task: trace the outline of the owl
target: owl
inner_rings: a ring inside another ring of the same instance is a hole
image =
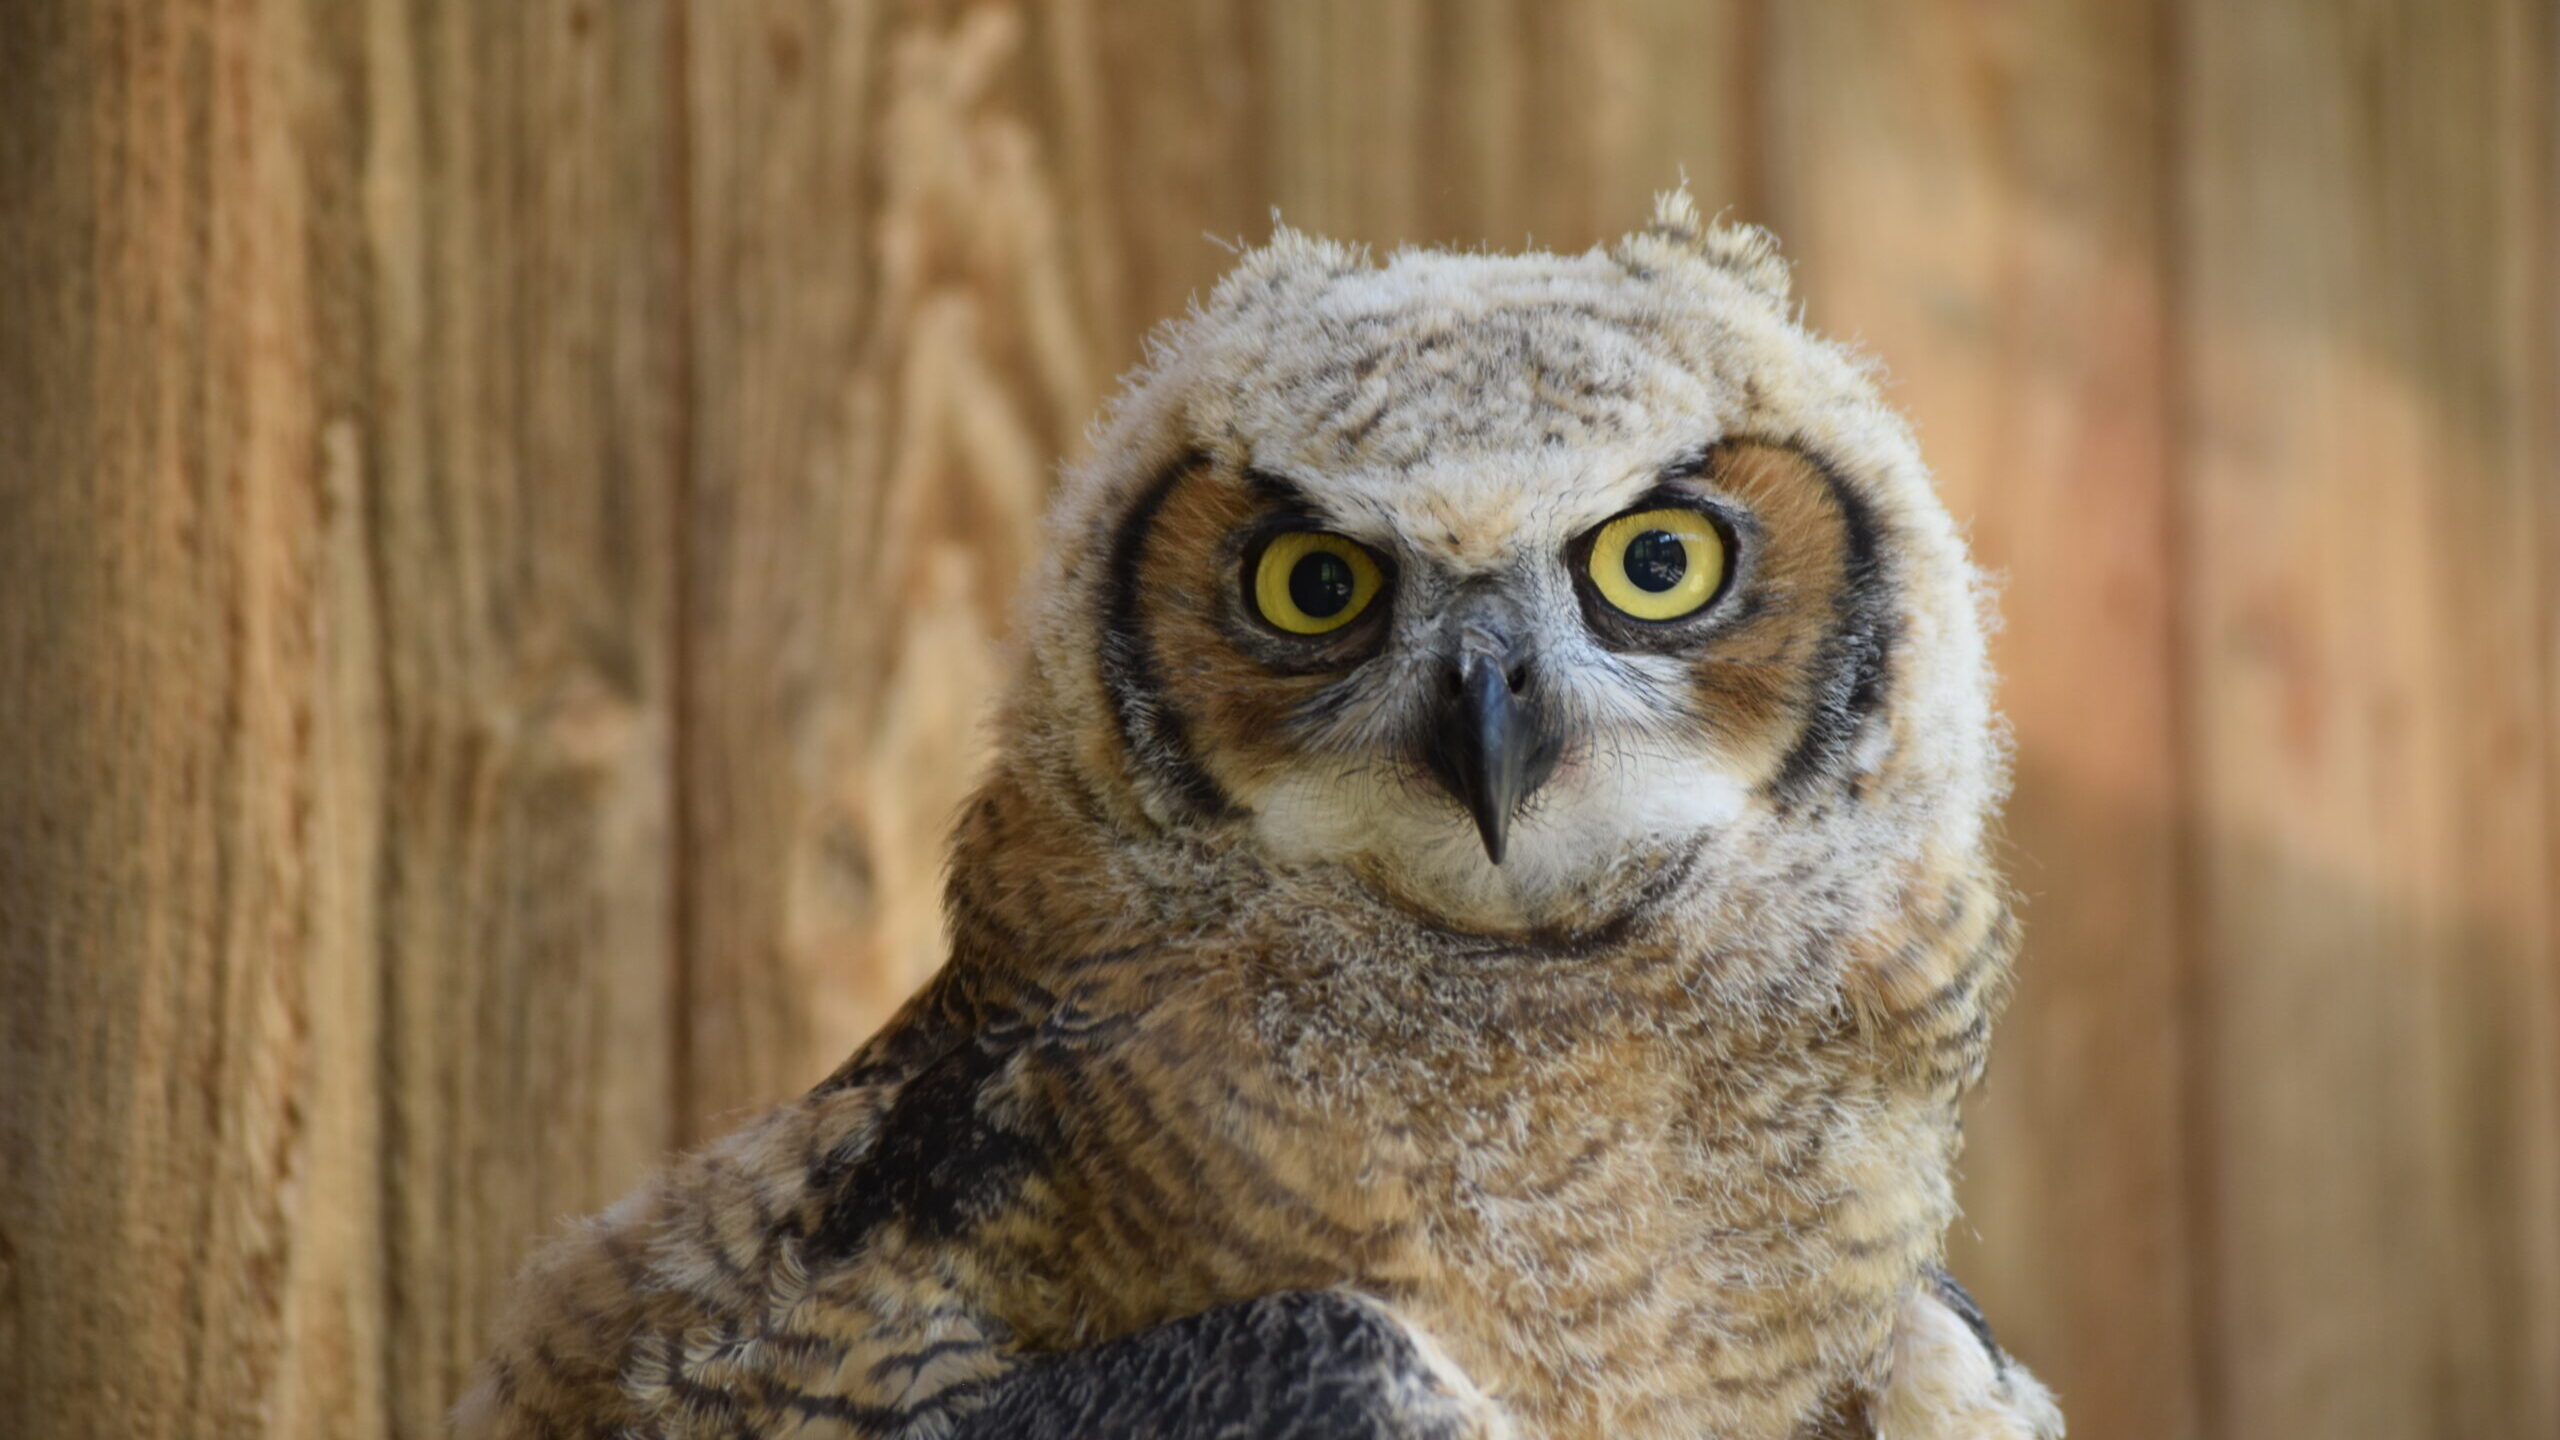
[[[1986,832],[2005,784],[1977,579],[1912,441],[1859,359],[1793,322],[1785,268],[1764,232],[1707,225],[1679,192],[1638,233],[1581,255],[1359,251],[1282,229],[1158,339],[1059,490],[992,770],[957,822],[946,889],[949,962],[879,1035],[808,1095],[689,1158],[539,1255],[457,1420],[465,1437],[1057,1437],[2053,1437],[2060,1416],[1940,1265],[1965,1096],[2007,993],[2017,934]]]

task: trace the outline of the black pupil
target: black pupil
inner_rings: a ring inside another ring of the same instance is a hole
[[[1355,576],[1349,563],[1338,554],[1318,550],[1299,559],[1292,568],[1288,580],[1288,592],[1293,603],[1307,616],[1314,619],[1326,619],[1341,613],[1351,602],[1355,588]]]
[[[1667,592],[1680,582],[1688,567],[1686,548],[1678,536],[1666,531],[1654,530],[1642,533],[1629,542],[1624,553],[1623,566],[1627,578],[1640,589],[1655,593]]]

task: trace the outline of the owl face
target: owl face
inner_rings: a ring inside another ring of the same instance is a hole
[[[1961,785],[1994,783],[1969,571],[1902,430],[1854,364],[1786,319],[1764,240],[1672,226],[1583,257],[1404,254],[1380,268],[1334,246],[1285,237],[1230,279],[1140,379],[1061,512],[1062,592],[1083,595],[1094,697],[1114,743],[1099,759],[1161,824],[1248,846],[1276,868],[1338,870],[1399,907],[1480,931],[1589,925],[1750,852],[1769,858],[1854,809],[1865,833],[1826,837],[1828,850],[1915,841],[1882,819]],[[1075,643],[1062,622],[1044,642]]]

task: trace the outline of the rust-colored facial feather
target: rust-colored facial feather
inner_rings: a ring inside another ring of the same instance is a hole
[[[1287,507],[1256,491],[1244,478],[1203,463],[1176,481],[1136,557],[1142,597],[1141,642],[1154,650],[1165,678],[1165,703],[1179,713],[1203,763],[1228,787],[1252,786],[1299,758],[1304,709],[1378,653],[1395,601],[1393,586],[1345,629],[1314,637],[1284,634],[1257,618],[1244,563],[1254,540],[1276,524],[1291,524]],[[1325,528],[1310,515],[1301,528]]]
[[[1709,643],[1693,653],[1695,717],[1729,743],[1760,786],[1776,785],[1801,746],[1823,743],[1824,708],[1846,684],[1883,685],[1883,588],[1888,582],[1871,550],[1875,542],[1855,493],[1810,456],[1792,447],[1746,442],[1717,447],[1703,483],[1751,518],[1741,573]]]

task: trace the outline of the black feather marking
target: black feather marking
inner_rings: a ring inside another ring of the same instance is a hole
[[[1047,1139],[989,1112],[989,1103],[1022,1036],[1017,1031],[1011,1043],[995,1043],[982,1033],[953,1048],[906,1082],[868,1142],[827,1158],[813,1182],[826,1199],[824,1212],[808,1243],[812,1260],[841,1259],[859,1251],[878,1227],[895,1220],[923,1238],[946,1238],[962,1233],[1006,1199],[1049,1150]]]
[[[1311,517],[1317,513],[1314,501],[1306,489],[1295,480],[1272,471],[1250,467],[1242,473],[1247,485],[1269,504],[1290,514]]]
[[[781,1403],[800,1419],[830,1422],[860,1435],[891,1434],[905,1417],[900,1411],[884,1406],[866,1404],[845,1397],[794,1392],[779,1397]]]
[[[1165,696],[1162,673],[1145,629],[1142,602],[1142,564],[1147,537],[1166,500],[1183,478],[1207,463],[1204,456],[1189,452],[1167,466],[1146,485],[1113,532],[1107,560],[1109,571],[1097,667],[1132,767],[1154,779],[1189,810],[1207,819],[1231,815],[1234,806],[1217,783],[1199,764],[1189,742],[1187,722]]]
[[[1819,781],[1837,770],[1862,727],[1882,707],[1895,628],[1894,583],[1881,554],[1878,524],[1872,508],[1834,464],[1799,446],[1799,451],[1823,480],[1840,515],[1845,552],[1844,571],[1831,625],[1815,652],[1811,709],[1800,735],[1779,768],[1771,787],[1782,805],[1806,799]]]
[[[1961,1319],[1993,1361],[1996,1373],[2005,1375],[2010,1360],[1997,1342],[1985,1315],[1976,1299],[1943,1267],[1931,1266],[1925,1276],[1933,1294]]]

